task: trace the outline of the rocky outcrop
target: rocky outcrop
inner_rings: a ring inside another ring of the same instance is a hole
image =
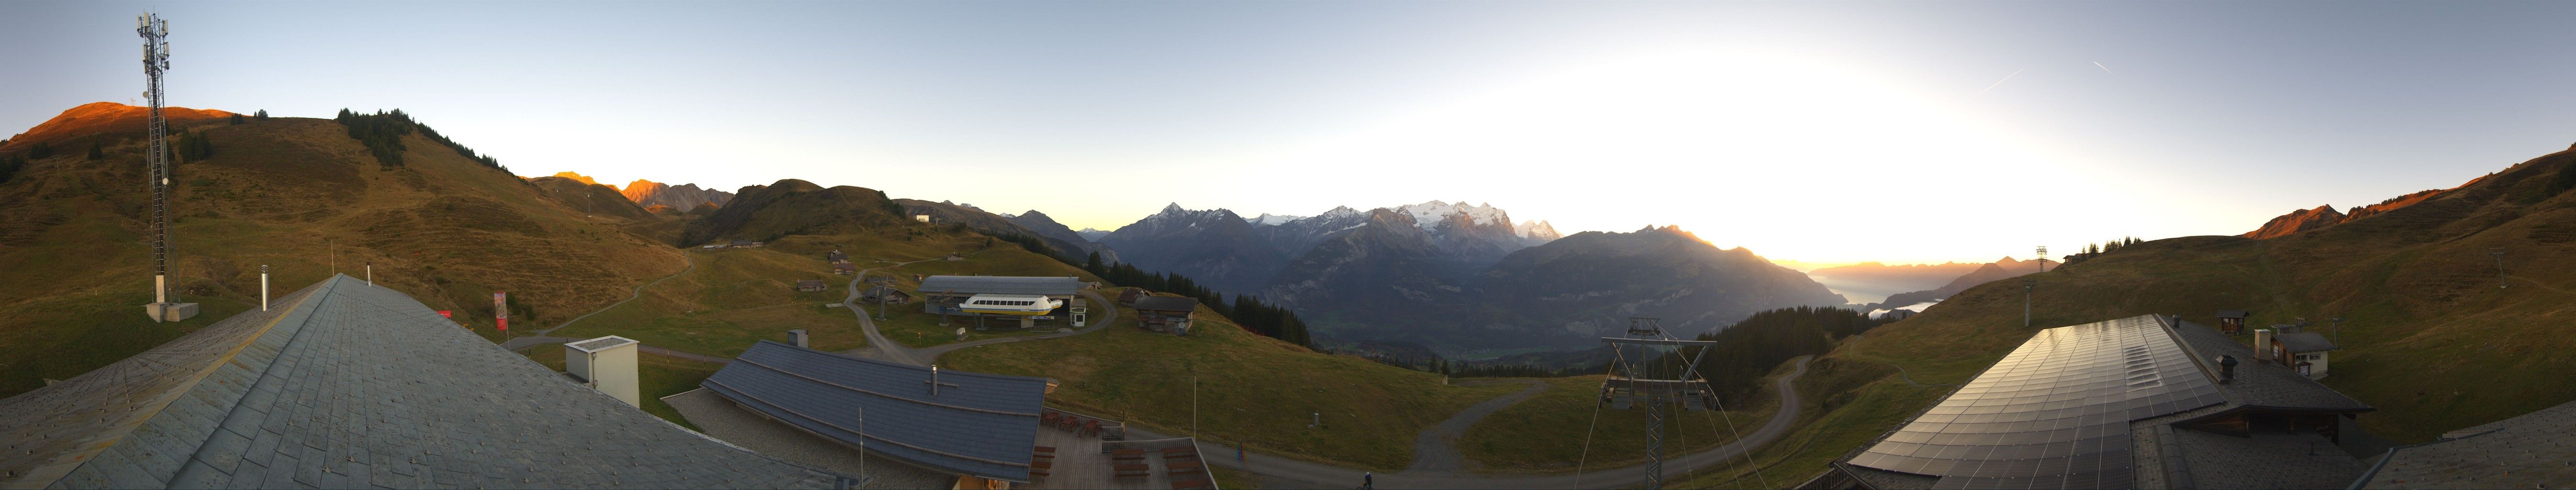
[[[629,200],[641,206],[664,205],[681,212],[686,212],[705,204],[725,205],[734,198],[736,194],[710,189],[703,189],[693,184],[684,184],[673,186],[647,180],[639,179],[629,184],[621,192]]]
[[[2263,239],[2273,238],[2334,225],[2348,219],[2347,215],[2334,209],[2330,204],[2310,209],[2297,210],[2270,220],[2258,229],[2239,235],[2250,238]],[[2356,208],[2357,213],[2364,208]]]
[[[1544,220],[1524,221],[1516,227],[1525,244],[1529,246],[1540,245],[1563,237],[1550,223]]]

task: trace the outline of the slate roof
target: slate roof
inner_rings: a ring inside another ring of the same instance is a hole
[[[2295,488],[2338,486],[2364,471],[2360,465],[2317,432],[2268,425],[2247,437],[2212,434],[2176,426],[2180,423],[2241,411],[2332,414],[2367,412],[2373,409],[2280,365],[2255,361],[2252,349],[2209,327],[2164,316],[2146,315],[2074,327],[2107,326],[2113,331],[2071,336],[2051,333],[2073,326],[2045,330],[1935,406],[1832,465],[1852,481],[1875,488]],[[2076,480],[2072,471],[2061,481],[2046,480],[2044,474],[2015,477],[2002,473],[2028,470],[2027,461],[2040,461],[2042,470],[2061,467],[2082,471],[2080,465],[2044,466],[2046,458],[2024,453],[2016,436],[2046,422],[2045,412],[2066,409],[2117,418],[2117,431],[2097,434],[2077,426],[2077,454],[2090,445],[2102,449],[2097,457],[2069,459],[2070,463],[2091,462],[2099,475],[2089,482]],[[2046,352],[2087,352],[2108,346],[2123,387],[2135,387],[2146,374],[2187,389],[2160,391],[2129,390],[2126,395],[2059,400],[2066,387],[2091,385],[2087,357],[2051,358]],[[2151,404],[2142,409],[2103,402],[2168,395],[2181,394],[2190,401]],[[2220,355],[2239,358],[2233,382],[2215,383]],[[1961,422],[2003,426],[2001,431],[1961,429]],[[1994,414],[2002,418],[1981,423],[1962,418],[1974,414]],[[2026,403],[2052,404],[2035,411],[2011,408]],[[2218,402],[2204,403],[2203,388],[2213,389]],[[2175,346],[2180,351],[2168,356],[2161,346]],[[1991,396],[2002,389],[2009,397]]]
[[[2221,356],[2233,356],[2239,360],[2235,381],[2220,385],[2232,405],[2286,411],[2310,411],[2348,413],[2373,411],[2373,407],[2342,394],[2292,370],[2272,363],[2257,361],[2253,349],[2211,327],[2189,322],[2180,322],[2172,330],[2195,355],[2209,372],[2216,373],[2219,368],[2216,364]]]
[[[2215,318],[2233,318],[2242,319],[2249,317],[2249,312],[2245,310],[2216,310]]]
[[[2148,315],[2044,330],[1934,406],[1846,462],[1852,465],[1913,474],[1939,476],[1939,488],[2130,488],[2134,481],[2129,422],[2224,403],[2213,379],[2204,375],[2160,322]]]
[[[2329,338],[2322,334],[2311,332],[2299,332],[2279,335],[2273,338],[2279,342],[2285,351],[2291,353],[2303,353],[2335,350],[2339,349]]]
[[[2383,457],[2370,461],[2376,464],[2373,472],[2352,483],[2354,488],[2576,488],[2576,401],[2518,416],[2445,434],[2442,441],[2392,449]]]
[[[1027,483],[1047,381],[1042,378],[937,370],[937,393],[932,395],[932,368],[849,357],[762,340],[701,384],[710,391],[807,432],[875,453],[948,473]]]
[[[680,428],[593,390],[565,381],[554,372],[467,331],[402,293],[341,275],[280,298],[270,311],[246,311],[153,349],[52,386],[0,401],[0,469],[0,487],[99,488],[211,487],[216,488],[747,487],[831,488],[849,481],[840,475],[758,455]]]
[[[982,294],[1011,294],[1064,296],[1076,294],[1082,285],[1076,277],[970,276],[938,275],[923,279],[917,290],[927,294],[933,293],[961,295]]]
[[[1161,296],[1148,296],[1139,298],[1131,307],[1140,310],[1173,311],[1194,311],[1198,305],[1197,300],[1192,298]]]

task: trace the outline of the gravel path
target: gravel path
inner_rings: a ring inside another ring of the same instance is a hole
[[[1475,423],[1497,411],[1526,400],[1547,390],[1550,384],[1539,380],[1525,380],[1527,388],[1473,405],[1429,429],[1424,430],[1416,439],[1416,458],[1404,472],[1409,473],[1456,473],[1463,470],[1465,458],[1453,445]]]

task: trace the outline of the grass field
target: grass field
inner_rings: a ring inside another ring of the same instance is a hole
[[[1440,375],[1391,367],[1354,357],[1325,355],[1244,331],[1203,308],[1194,318],[1194,335],[1181,338],[1120,325],[1082,336],[984,346],[947,353],[944,365],[963,370],[1051,377],[1063,383],[1049,399],[1050,404],[1181,435],[1193,434],[1193,376],[1195,380],[1196,435],[1202,440],[1221,446],[1243,441],[1250,449],[1380,471],[1400,470],[1411,462],[1413,441],[1417,434],[1471,404],[1523,388],[1516,384],[1463,387],[1444,386]],[[1324,428],[1308,429],[1309,420],[1320,411]]]
[[[1491,415],[1471,427],[1455,445],[1470,462],[1469,470],[1503,473],[1563,473],[1582,469],[1595,470],[1645,464],[1647,419],[1643,406],[1624,410],[1601,406],[1596,410],[1599,391],[1604,375],[1540,379],[1550,385],[1549,390]],[[1767,388],[1755,397],[1766,401],[1753,407],[1737,407],[1723,414],[1713,411],[1683,411],[1676,406],[1668,409],[1664,453],[1669,456],[1705,449],[1734,441],[1737,434],[1750,431],[1776,412],[1776,392]]]
[[[675,408],[663,402],[660,398],[696,389],[702,381],[720,369],[723,365],[638,353],[639,397],[646,412],[693,430],[698,428],[683,418]],[[565,348],[560,345],[542,345],[520,350],[521,354],[559,373],[566,370]]]
[[[846,297],[848,276],[831,275],[829,265],[818,255],[808,256],[767,249],[735,249],[731,250],[687,252],[696,265],[689,273],[646,287],[641,298],[604,311],[553,333],[557,337],[583,338],[618,334],[650,345],[701,354],[732,357],[762,339],[785,340],[785,330],[807,329],[811,347],[836,351],[864,347],[867,341],[859,323],[846,309],[823,307]],[[823,279],[829,286],[825,292],[800,292],[793,289],[798,279]]]

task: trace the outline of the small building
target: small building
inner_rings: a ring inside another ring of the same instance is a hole
[[[827,262],[838,263],[847,262],[850,260],[848,255],[836,249],[827,253],[825,259],[826,257]]]
[[[2241,333],[2243,328],[2245,319],[2250,316],[2250,312],[2246,310],[2217,310],[2215,316],[2217,320],[2219,330],[2228,335],[2237,335]]]
[[[708,244],[701,247],[703,249],[723,249],[728,247],[728,245],[723,243],[717,243],[713,244]]]
[[[757,248],[763,245],[763,242],[750,240],[734,240],[729,244],[731,248]]]
[[[856,273],[857,269],[854,264],[846,261],[832,263],[833,273],[841,275],[852,275]]]
[[[1149,296],[1142,288],[1126,288],[1117,296],[1116,301],[1123,305],[1134,306],[1136,301]]]
[[[860,300],[865,302],[899,304],[908,303],[913,297],[909,294],[891,287],[883,286],[874,286],[861,294]]]
[[[1164,296],[1146,296],[1135,301],[1132,306],[1136,311],[1140,328],[1158,332],[1171,333],[1177,335],[1187,335],[1191,316],[1198,306],[1197,300],[1191,298]]]
[[[2321,379],[2327,375],[2328,362],[2327,352],[2340,349],[2329,338],[2322,334],[2311,332],[2293,332],[2274,336],[2271,343],[2272,357],[2280,364],[2312,379]]]
[[[799,280],[795,287],[797,291],[804,292],[818,292],[828,290],[828,282],[821,280]]]

